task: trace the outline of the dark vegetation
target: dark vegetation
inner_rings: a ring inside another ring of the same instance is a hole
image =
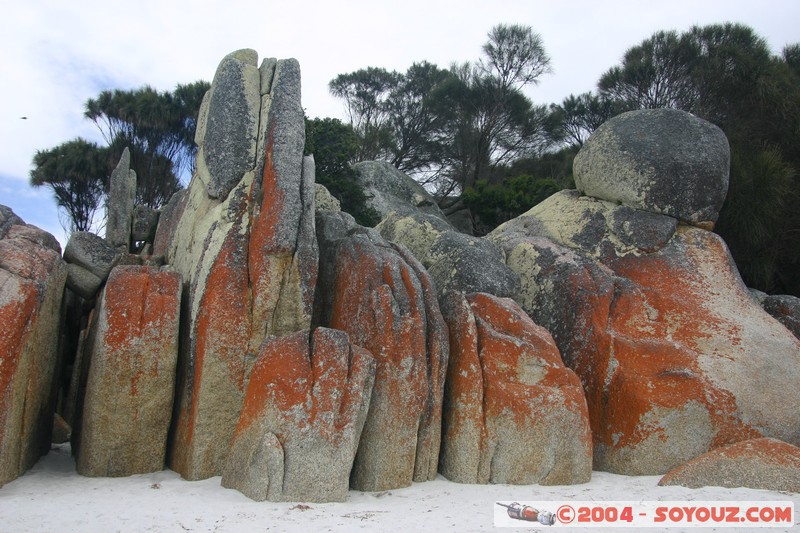
[[[31,172],[31,185],[51,187],[62,216],[62,225],[69,231],[88,231],[97,224],[97,212],[104,206],[110,174],[118,162],[125,147],[129,147],[131,155],[131,167],[137,174],[137,204],[157,208],[165,204],[175,192],[182,188],[181,177],[192,173],[196,148],[194,141],[197,118],[202,98],[210,86],[208,82],[198,81],[187,85],[178,85],[173,92],[159,92],[150,87],[126,91],[118,90],[101,92],[96,99],[89,99],[85,104],[85,116],[97,125],[106,143],[102,146],[79,138],[50,149],[37,151],[33,159],[34,168]]]
[[[788,45],[778,57],[750,27],[736,24],[719,24],[678,31],[661,31],[628,50],[620,62],[601,76],[595,91],[566,97],[560,104],[536,105],[523,93],[551,71],[550,61],[540,36],[524,25],[498,25],[490,31],[481,56],[474,62],[441,67],[422,60],[401,73],[373,66],[340,75],[330,82],[330,92],[344,102],[347,123],[329,117],[307,120],[307,153],[315,154],[317,182],[324,184],[362,224],[373,225],[377,220],[353,178],[351,164],[366,160],[386,160],[424,184],[442,204],[460,197],[469,209],[479,235],[524,212],[554,192],[572,186],[572,159],[590,134],[609,118],[628,110],[667,107],[685,110],[719,125],[730,139],[732,157],[730,189],[715,230],[726,240],[747,285],[767,292],[800,295],[800,64],[800,44]],[[103,202],[108,177],[124,145],[132,146],[133,166],[140,178],[139,202],[158,208],[181,186],[180,177],[191,168],[195,119],[207,84],[199,82],[163,94],[146,87],[135,91],[107,91],[86,103],[86,116],[98,124],[108,145],[101,147],[79,139],[35,154],[31,183],[51,187],[73,230],[91,227],[93,213]]]

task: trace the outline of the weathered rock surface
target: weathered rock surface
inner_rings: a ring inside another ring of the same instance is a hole
[[[153,242],[153,255],[164,257],[167,262],[169,262],[170,247],[180,219],[180,216],[185,209],[186,203],[188,199],[188,189],[181,189],[172,196],[167,204],[161,208],[158,220],[158,224]]]
[[[71,290],[84,299],[89,300],[94,298],[104,281],[104,279],[102,279],[88,270],[76,264],[67,264],[67,271],[66,286]]]
[[[370,351],[377,362],[376,377],[370,407],[351,475],[351,486],[358,490],[383,490],[411,485],[412,481],[432,480],[436,475],[441,435],[441,406],[448,351],[447,329],[438,306],[432,282],[420,263],[403,247],[386,242],[373,230],[355,227],[349,218],[340,214],[323,212],[319,214],[318,235],[321,250],[320,281],[316,305],[323,310],[316,314],[319,324],[348,332],[351,342]]]
[[[764,298],[761,304],[766,311],[780,322],[796,336],[800,340],[800,298],[789,295],[769,295]]]
[[[130,248],[131,232],[137,185],[137,175],[130,167],[130,150],[126,146],[116,167],[110,175],[105,238],[112,247],[123,252],[128,252]]]
[[[106,280],[120,253],[104,239],[90,232],[73,232],[64,250],[63,258],[67,263],[74,264],[87,270],[102,280]]]
[[[767,438],[759,438],[740,442],[712,450],[668,472],[659,482],[660,486],[678,485],[690,488],[699,488],[707,486],[717,486],[734,488],[739,487],[800,493],[800,448],[775,439]]]
[[[337,212],[341,211],[341,204],[339,200],[330,193],[326,187],[318,183],[314,183],[315,193],[315,210],[320,211],[330,211]]]
[[[98,306],[96,325],[89,335],[88,347],[90,360],[76,464],[78,473],[87,476],[124,476],[163,470],[165,461],[167,435],[172,414],[178,347],[178,335],[182,285],[180,276],[175,272],[149,267],[121,266],[112,270]]]
[[[680,223],[673,217],[640,210],[563,190],[513,221],[500,226],[488,237],[504,249],[508,265],[521,276],[521,289],[516,299],[531,317],[551,332],[566,364],[579,375],[586,391],[594,439],[595,468],[623,474],[661,474],[715,447],[750,438],[765,436],[800,444],[800,394],[794,384],[800,379],[800,343],[762,309],[744,286],[723,241],[713,233]],[[695,170],[690,156],[687,169],[680,168],[680,153],[665,153],[667,170],[655,167],[652,176],[687,175]],[[697,212],[716,212],[716,206],[696,204]],[[676,143],[662,138],[659,151]],[[599,164],[592,172],[612,172]]]
[[[362,188],[367,198],[367,205],[375,210],[383,219],[393,212],[402,215],[412,215],[420,212],[433,215],[446,221],[445,217],[430,194],[418,183],[410,177],[397,169],[387,162],[379,161],[367,161],[353,165],[356,181]]]
[[[300,332],[279,338],[268,338],[263,345],[250,377],[242,411],[222,478],[223,486],[236,489],[256,501],[344,501],[348,494],[350,473],[370,402],[370,397],[375,377],[375,361],[367,351],[351,344],[346,333],[325,328],[317,328],[310,340],[308,332]]]
[[[433,215],[419,213],[402,216],[394,213],[387,216],[377,227],[385,239],[406,246],[428,271],[434,281],[439,295],[443,295],[453,291],[459,291],[467,293],[484,292],[502,297],[513,297],[519,289],[519,276],[506,266],[502,250],[495,244],[485,239],[466,235],[454,230],[450,224]]]
[[[318,255],[314,229],[313,195],[314,171],[313,158],[303,156],[305,125],[300,99],[300,71],[296,60],[265,60],[260,70],[255,68],[255,52],[242,50],[223,59],[202,113],[197,138],[199,147],[197,171],[174,215],[179,218],[166,257],[187,283],[187,303],[182,317],[186,338],[182,344],[177,416],[171,451],[171,467],[187,479],[200,479],[220,474],[241,410],[249,369],[263,340],[269,335],[278,336],[310,328]],[[257,95],[260,107],[254,103],[253,94]]]
[[[20,476],[48,451],[53,422],[54,400],[52,395],[54,378],[58,364],[58,342],[61,319],[61,304],[66,276],[66,264],[61,260],[60,247],[53,236],[33,226],[27,225],[6,206],[0,206],[0,321],[2,332],[0,336],[0,486]]]
[[[201,139],[197,143],[199,147],[197,161],[203,168],[199,175],[204,177],[208,195],[216,199],[224,199],[248,171],[252,170],[256,157],[261,101],[261,75],[257,67],[257,53],[252,50],[239,50],[228,55],[220,62],[203,108]]]
[[[517,304],[510,300],[479,293],[465,297],[459,293],[450,293],[442,303],[450,334],[450,352],[444,402],[444,430],[440,463],[442,474],[450,480],[465,483],[497,483],[558,485],[589,482],[592,468],[592,440],[586,403],[580,381],[575,373],[564,366],[554,341],[547,331],[534,323]]]
[[[671,109],[655,109],[628,112],[617,116],[603,124],[587,141],[574,160],[574,176],[576,188],[587,195],[651,212],[668,215],[693,224],[712,224],[716,221],[727,191],[729,168],[729,145],[723,132],[716,126],[685,112]]]
[[[135,242],[140,242],[153,243],[157,229],[160,214],[158,210],[152,208],[147,206],[136,206],[133,211],[131,227],[131,239]]]

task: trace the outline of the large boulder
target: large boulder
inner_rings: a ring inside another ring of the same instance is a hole
[[[367,198],[367,206],[372,208],[379,214],[382,220],[392,213],[407,215],[419,213],[424,213],[432,215],[446,221],[446,217],[440,210],[432,196],[418,183],[413,179],[387,162],[379,161],[365,161],[353,165],[356,181],[362,188]]]
[[[513,297],[519,289],[519,276],[506,266],[502,250],[495,244],[485,239],[464,234],[454,230],[450,224],[433,215],[422,213],[403,215],[391,213],[377,227],[383,237],[389,241],[401,244],[408,248],[427,270],[433,279],[440,296],[453,291],[459,291],[467,293],[484,292],[503,297]]]
[[[174,215],[178,220],[172,234],[166,257],[186,281],[186,312],[181,315],[185,334],[179,371],[176,417],[169,466],[190,480],[220,475],[241,410],[249,370],[263,340],[270,335],[278,336],[310,328],[317,271],[317,248],[314,230],[314,158],[302,156],[305,142],[304,116],[300,101],[300,74],[298,61],[266,59],[258,69],[254,51],[238,51],[225,58],[201,109],[197,138],[198,145],[197,168],[184,198],[178,201]]]
[[[351,342],[370,351],[377,362],[376,377],[369,411],[354,464],[351,479],[352,487],[358,490],[376,491],[407,486],[413,481],[431,480],[436,476],[441,435],[441,409],[448,350],[447,329],[438,306],[432,281],[420,263],[404,247],[384,241],[377,232],[354,226],[351,218],[338,213],[319,213],[318,234],[321,249],[320,280],[315,316],[319,324],[348,332]]]
[[[595,468],[623,474],[661,474],[713,448],[749,438],[772,437],[794,444],[800,443],[800,396],[795,385],[800,377],[800,342],[760,307],[743,284],[725,244],[717,235],[651,209],[638,209],[564,190],[492,232],[488,237],[504,249],[508,265],[522,277],[517,300],[534,321],[551,331],[566,364],[579,375],[585,388],[594,438]],[[671,182],[671,175],[681,175],[680,152],[660,156],[669,162],[665,169],[655,166],[652,175]],[[698,214],[717,212],[713,195],[704,206],[696,204]],[[593,172],[612,172],[599,162]],[[606,154],[608,158],[628,157],[627,152]],[[661,140],[658,151],[673,145]],[[689,155],[687,174],[695,165]]]
[[[222,478],[223,486],[237,489],[255,501],[345,501],[348,492],[350,473],[369,406],[375,375],[375,361],[367,351],[351,344],[346,333],[325,328],[316,328],[311,339],[306,331],[278,338],[268,338],[263,345],[250,377],[244,404]]]
[[[89,360],[80,436],[76,451],[77,472],[86,476],[122,476],[159,471],[164,468],[168,430],[172,414],[178,347],[178,336],[182,283],[179,274],[168,270],[142,266],[119,266],[112,271],[101,297],[86,347]]]
[[[466,296],[452,292],[444,298],[443,307],[450,334],[450,356],[445,389],[443,439],[440,464],[442,474],[450,480],[465,483],[491,483],[559,485],[589,482],[592,470],[592,440],[585,397],[580,381],[575,373],[564,366],[554,341],[547,331],[533,322],[517,304],[510,300],[479,293]]]
[[[21,475],[49,450],[54,408],[53,386],[58,366],[58,340],[62,316],[61,305],[67,273],[66,264],[61,260],[60,246],[53,236],[33,226],[27,225],[7,207],[0,205],[0,322],[2,329],[0,336],[0,486]]]
[[[677,485],[692,488],[711,486],[735,488],[739,487],[796,493],[800,493],[800,448],[775,439],[767,438],[758,438],[740,442],[712,450],[668,472],[658,483],[662,486]]]
[[[716,221],[727,191],[729,168],[729,145],[724,134],[717,126],[683,111],[671,109],[635,110],[616,116],[599,127],[584,145],[574,160],[574,177],[577,190],[587,195],[651,212],[669,215],[689,223],[708,226]]]

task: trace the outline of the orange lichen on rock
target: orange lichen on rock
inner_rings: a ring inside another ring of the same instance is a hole
[[[350,343],[346,332],[317,327],[310,340],[307,332],[299,332],[279,338],[271,337],[265,340],[251,374],[242,411],[223,474],[223,485],[240,491],[255,500],[343,501],[347,495],[350,473],[368,408],[375,375],[375,362],[369,352]]]
[[[442,473],[451,480],[470,483],[562,484],[587,482],[591,475],[592,443],[586,403],[581,384],[574,372],[564,366],[554,341],[548,332],[536,324],[511,300],[480,293],[464,297],[458,294],[450,294],[444,302],[451,340],[451,353],[445,397],[445,432],[442,454]]]
[[[441,437],[441,402],[447,356],[447,333],[430,279],[420,264],[406,252],[375,237],[357,236],[338,242],[335,257],[333,286],[329,292],[330,310],[330,327],[348,332],[352,342],[370,351],[377,361],[376,379],[369,413],[356,458],[352,478],[353,486],[363,490],[385,490],[409,485],[413,480],[422,481],[435,478]]]
[[[89,368],[81,427],[76,445],[77,471],[86,476],[122,476],[157,471],[164,468],[167,435],[172,414],[178,347],[179,315],[182,290],[181,276],[177,273],[152,267],[120,266],[112,270],[99,304],[98,318],[88,348]]]
[[[608,325],[609,352],[595,355],[598,366],[592,379],[583,380],[599,384],[601,374],[605,374],[602,391],[605,402],[590,404],[595,432],[597,467],[627,474],[659,474],[717,446],[769,434],[785,437],[782,420],[798,417],[779,406],[768,411],[758,405],[766,404],[765,392],[757,383],[767,374],[782,380],[780,366],[790,375],[800,370],[800,353],[790,345],[790,339],[772,335],[773,322],[752,302],[731,264],[727,250],[719,238],[696,228],[681,227],[665,249],[645,256],[626,255],[608,262],[618,279]],[[763,352],[770,344],[787,357],[770,362]]]
[[[660,486],[677,485],[693,488],[698,488],[706,486],[743,487],[776,491],[800,492],[800,448],[776,439],[766,438],[755,438],[714,449],[679,466],[664,475],[659,482]]]
[[[188,479],[201,479],[215,474],[225,456],[226,448],[220,441],[230,441],[244,396],[245,364],[250,331],[249,297],[250,293],[246,265],[246,239],[237,230],[228,233],[203,282],[205,290],[197,297],[201,298],[190,336],[190,361],[184,378],[183,399],[176,426],[170,467]]]

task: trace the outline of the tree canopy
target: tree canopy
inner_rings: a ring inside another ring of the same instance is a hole
[[[330,82],[331,94],[343,99],[350,124],[360,139],[360,149],[355,153],[356,160],[382,159],[390,162],[397,168],[414,175],[444,196],[471,186],[480,179],[488,179],[494,169],[522,155],[540,152],[547,144],[546,122],[548,115],[546,106],[536,106],[521,92],[524,86],[536,83],[542,75],[550,71],[550,60],[545,51],[540,36],[525,25],[498,25],[491,30],[483,49],[485,56],[474,63],[454,65],[445,70],[425,61],[414,64],[403,74],[370,67],[339,76]]]
[[[178,85],[173,92],[159,92],[149,86],[127,91],[118,90],[101,92],[97,98],[89,99],[85,105],[85,116],[97,125],[111,151],[112,156],[119,157],[126,146],[131,150],[131,165],[137,174],[137,203],[157,208],[166,203],[173,194],[181,188],[181,177],[193,171],[195,150],[194,135],[199,110],[203,97],[209,86],[207,82],[199,81],[188,85]]]
[[[110,174],[108,149],[91,142],[80,138],[64,143],[52,149],[37,151],[33,159],[34,168],[31,172],[30,183],[35,187],[46,186],[52,189],[61,217],[62,226],[70,233],[77,231],[89,231],[92,227],[96,213],[103,205],[103,200]]]
[[[66,142],[52,149],[39,151],[34,155],[30,182],[34,187],[50,186],[63,215],[62,224],[69,232],[93,229],[95,214],[105,201],[110,173],[116,165],[125,147],[130,148],[132,169],[137,173],[137,204],[158,208],[165,204],[174,193],[182,188],[181,177],[193,170],[195,152],[194,136],[200,105],[209,86],[207,82],[200,81],[185,85],[178,85],[173,92],[159,92],[147,86],[138,89],[105,91],[85,103],[85,116],[96,124],[107,146],[103,146],[80,139]]]

